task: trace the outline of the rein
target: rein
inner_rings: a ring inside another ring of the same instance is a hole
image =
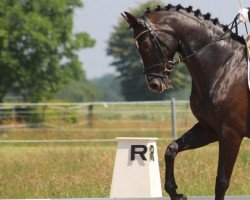
[[[200,49],[184,57],[179,56],[179,60],[176,61],[170,60],[165,55],[162,50],[162,46],[160,44],[159,40],[155,34],[155,31],[162,31],[160,30],[154,30],[144,15],[142,15],[140,20],[141,20],[146,29],[139,34],[134,38],[137,47],[139,47],[137,41],[140,37],[146,33],[148,33],[152,36],[155,49],[160,62],[149,66],[148,66],[146,71],[144,65],[144,74],[148,76],[152,76],[162,78],[168,78],[168,77],[173,70],[174,70],[176,65],[182,62],[184,62],[200,53],[200,52],[204,51],[210,47],[212,45],[222,40],[224,40],[231,37],[232,36],[226,37],[224,37],[227,33],[232,31],[232,29],[236,28],[236,32],[238,29],[237,25],[241,22],[236,22],[236,17],[235,19],[231,24],[233,25],[232,26],[216,39],[210,43],[206,45]],[[160,73],[150,73],[151,70],[156,67],[160,67],[164,69],[164,72]]]

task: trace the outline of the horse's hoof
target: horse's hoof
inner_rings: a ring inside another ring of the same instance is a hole
[[[171,196],[171,200],[188,200],[187,197],[182,194],[177,194],[176,196],[172,197]]]

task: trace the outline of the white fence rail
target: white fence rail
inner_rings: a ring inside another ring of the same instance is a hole
[[[92,132],[96,132],[102,133],[111,132],[167,132],[171,133],[173,130],[177,132],[186,130],[192,126],[196,121],[190,110],[188,101],[162,101],[154,101],[150,102],[99,102],[77,103],[6,103],[0,104],[0,132],[5,132],[21,130],[30,131],[57,130],[71,132],[78,131],[91,133]]]

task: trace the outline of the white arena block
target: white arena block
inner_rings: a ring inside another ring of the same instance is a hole
[[[118,143],[113,174],[112,184],[111,188],[110,197],[113,198],[134,198],[157,197],[162,197],[162,192],[160,176],[157,149],[156,140],[159,138],[121,137],[117,138]]]

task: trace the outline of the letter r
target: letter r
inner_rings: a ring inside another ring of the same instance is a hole
[[[135,160],[135,154],[139,154],[142,159],[142,160],[146,161],[147,160],[145,156],[145,155],[147,151],[147,146],[143,145],[131,145],[131,159],[132,161]]]

